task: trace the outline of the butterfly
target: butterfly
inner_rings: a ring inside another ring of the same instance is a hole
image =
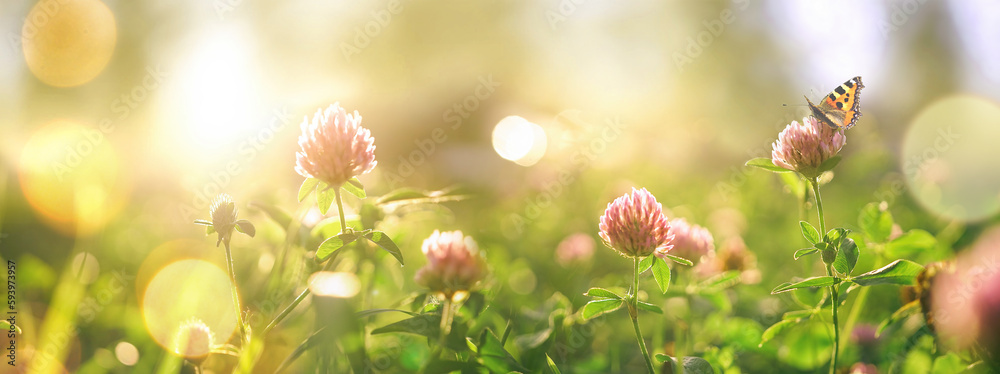
[[[815,118],[835,129],[848,129],[854,126],[861,115],[859,110],[860,104],[860,99],[859,95],[862,88],[864,88],[860,75],[847,81],[833,90],[830,94],[823,98],[818,106],[805,97]]]

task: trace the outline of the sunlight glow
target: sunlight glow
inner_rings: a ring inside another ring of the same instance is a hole
[[[547,138],[545,130],[538,125],[518,116],[509,116],[502,119],[496,126],[492,134],[492,141],[495,151],[503,158],[514,162],[522,166],[531,166],[538,162],[546,152],[547,144]]]
[[[353,273],[341,272],[324,272],[320,271],[311,275],[309,279],[309,287],[313,295],[342,298],[349,298],[355,296],[360,290],[360,282],[357,276]]]
[[[238,139],[245,138],[249,131],[257,124],[259,104],[255,101],[257,92],[254,82],[258,80],[253,71],[255,58],[252,54],[247,34],[237,23],[224,26],[214,26],[198,34],[197,38],[191,40],[192,45],[190,49],[185,48],[183,57],[176,64],[178,68],[170,73],[165,94],[165,113],[169,119],[163,131],[173,137],[173,144],[178,148],[187,150],[197,157],[217,156],[226,151],[231,151],[230,146]]]

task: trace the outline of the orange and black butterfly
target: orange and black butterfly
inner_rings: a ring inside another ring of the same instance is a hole
[[[847,81],[833,90],[830,94],[823,98],[819,105],[815,105],[806,96],[806,99],[815,118],[831,127],[835,129],[848,129],[854,126],[861,115],[860,110],[860,99],[859,95],[862,88],[864,88],[860,75]]]

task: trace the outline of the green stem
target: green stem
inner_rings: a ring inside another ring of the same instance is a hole
[[[335,189],[335,196],[337,205],[342,229],[341,232],[346,232],[347,228],[343,207],[341,196],[340,188],[338,185]]]
[[[450,334],[451,324],[453,319],[452,300],[446,296],[443,301],[442,306],[442,315],[439,328],[439,347],[443,353],[447,340],[447,336]]]
[[[293,310],[310,294],[310,290],[307,286],[292,302],[292,303],[283,310],[266,326],[260,336],[265,336]]]
[[[228,270],[231,284],[233,301],[235,306],[237,321],[240,328],[242,342],[248,341],[247,338],[246,331],[242,316],[242,310],[240,303],[234,269],[234,263],[231,251],[229,240],[224,240]]]
[[[819,187],[818,178],[812,178],[811,182],[813,189],[815,199],[817,204],[818,214],[820,229],[820,235],[823,236],[826,234],[826,228],[825,224],[824,211],[821,197],[819,191]]]
[[[262,338],[267,336],[268,333],[288,316],[311,292],[308,283],[304,290],[284,309],[266,326],[260,335]],[[335,195],[341,223],[341,232],[345,232],[347,227],[342,202],[339,185],[335,189]],[[335,262],[338,252],[334,252],[334,254],[327,260],[326,264],[322,267],[321,271],[326,271]],[[289,232],[297,232],[297,229]],[[286,248],[290,243],[286,242]],[[228,254],[228,242],[227,244],[227,256]],[[234,297],[235,295],[235,287],[234,289]],[[232,267],[230,262],[230,268]]]
[[[638,322],[638,289],[639,267],[639,259],[633,257],[634,263],[633,292],[629,307],[629,311],[636,336],[648,370],[650,374],[655,374],[652,362],[642,337]]]
[[[838,284],[834,284],[830,289],[832,297],[832,313],[834,332],[834,340],[833,357],[830,368],[830,374],[835,374],[836,370],[836,365],[839,353],[840,335],[838,321],[838,307],[839,303]]]
[[[82,281],[82,276],[86,263],[87,259],[89,256],[86,251],[82,252],[81,252],[83,256],[80,267],[77,274],[78,281]]]
[[[839,284],[835,283],[829,287],[832,304],[832,322],[834,330],[834,339],[833,356],[830,365],[830,374],[835,374],[839,353],[840,339],[838,318],[839,296],[838,288]],[[813,177],[810,181],[813,188],[814,196],[816,201],[820,228],[820,235],[825,237],[826,231],[826,227],[824,214],[822,200],[819,190],[818,178]],[[826,264],[826,271],[828,276],[833,276],[833,272],[830,264]]]

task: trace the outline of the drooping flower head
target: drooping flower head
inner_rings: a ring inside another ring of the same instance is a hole
[[[204,360],[215,346],[215,335],[203,321],[193,319],[180,326],[174,338],[173,347],[174,353],[188,360],[197,364]]]
[[[608,204],[606,209],[600,220],[600,235],[606,245],[627,257],[646,257],[658,250],[666,252],[672,248],[673,235],[668,221],[662,210],[661,204],[656,201],[655,197],[644,188],[637,190],[633,188],[631,193],[627,193]]]
[[[777,166],[797,172],[808,178],[813,178],[819,175],[819,169],[823,162],[836,155],[846,143],[846,138],[843,133],[821,123],[814,117],[810,116],[803,119],[803,124],[793,121],[780,133],[778,138],[772,145],[772,162]]]
[[[714,239],[710,232],[705,228],[701,226],[689,223],[683,218],[674,218],[669,221],[670,229],[671,233],[674,237],[671,243],[674,247],[670,251],[671,254],[688,259],[694,262],[698,262],[702,257],[710,255],[714,250]],[[662,257],[663,251],[657,251],[656,254]]]
[[[464,236],[461,231],[441,232],[436,230],[422,243],[422,251],[428,260],[427,264],[416,273],[415,281],[419,284],[450,299],[473,288],[478,282],[484,278],[486,271],[485,263],[478,250],[478,246],[471,236]]]
[[[210,207],[210,213],[211,221],[201,220],[194,220],[196,224],[208,226],[208,235],[214,232],[218,234],[217,246],[224,242],[228,246],[231,240],[233,231],[236,230],[251,237],[255,237],[255,227],[250,221],[243,219],[238,219],[238,208],[229,194],[222,193],[213,200]]]
[[[296,154],[296,172],[307,178],[315,178],[332,186],[339,186],[356,176],[370,172],[376,165],[374,139],[367,128],[361,127],[361,115],[356,111],[349,115],[337,102],[324,109],[318,109],[310,122],[306,117],[301,125],[302,132],[298,141],[300,149]]]
[[[213,200],[210,207],[210,215],[212,219],[212,224],[217,230],[234,225],[237,219],[238,209],[233,201],[231,196],[225,193],[222,193]]]
[[[569,266],[575,263],[589,260],[592,257],[595,245],[595,240],[588,234],[578,232],[568,236],[559,243],[556,252],[556,258],[559,263],[564,266]]]
[[[212,227],[218,233],[217,247],[220,242],[224,241],[228,243],[231,239],[233,229],[237,220],[238,210],[230,195],[224,193],[217,196],[213,201],[210,207],[210,215],[212,219]]]

